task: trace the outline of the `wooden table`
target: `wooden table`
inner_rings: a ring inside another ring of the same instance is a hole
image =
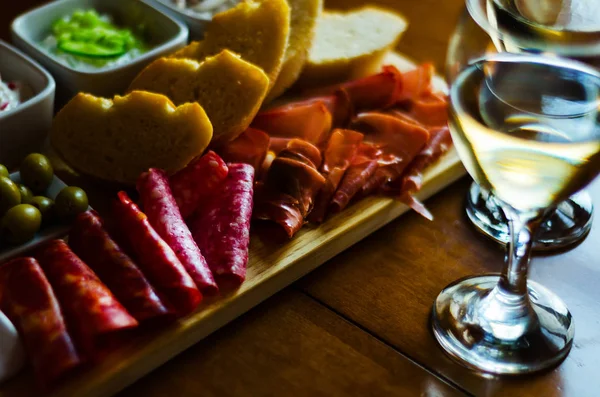
[[[463,201],[470,180],[465,178],[427,202],[436,219],[430,223],[412,212],[390,224],[330,261],[319,269],[198,344],[122,392],[120,396],[284,396],[391,395],[449,396],[458,395],[565,396],[596,396],[600,394],[600,223],[596,222],[590,235],[581,245],[563,254],[535,258],[530,273],[531,278],[549,287],[565,301],[575,317],[576,333],[573,349],[565,362],[556,369],[534,376],[507,378],[484,377],[465,369],[448,359],[434,341],[428,323],[431,305],[438,292],[447,284],[458,278],[483,272],[498,272],[502,269],[503,252],[477,233],[464,218]],[[377,3],[401,10],[412,21],[399,49],[419,60],[433,60],[440,68],[443,63],[447,41],[462,5],[461,0],[382,0]],[[8,20],[37,1],[22,0],[3,5],[0,15],[1,35],[6,38]],[[596,206],[600,209],[600,183],[600,179],[590,187]],[[362,4],[360,0],[329,1],[330,6]]]

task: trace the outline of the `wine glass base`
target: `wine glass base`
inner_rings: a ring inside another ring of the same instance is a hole
[[[585,189],[559,204],[557,208],[540,227],[533,245],[533,251],[549,251],[566,249],[575,245],[586,237],[592,227],[593,209],[592,199]],[[484,234],[502,245],[508,244],[509,238],[508,222],[493,197],[486,191],[480,188],[478,184],[473,182],[467,195],[466,212],[471,222]]]
[[[499,279],[499,275],[485,275],[461,279],[445,288],[438,296],[434,304],[432,316],[432,326],[435,337],[448,355],[463,365],[471,369],[496,374],[522,374],[534,372],[555,366],[565,358],[570,350],[574,334],[574,323],[571,315],[564,303],[557,296],[541,285],[532,281],[528,281],[529,298],[534,312],[530,317],[534,321],[524,322],[505,323],[491,321],[481,313],[490,308],[485,305],[485,297],[497,286]],[[493,312],[490,317],[498,316],[498,312]]]

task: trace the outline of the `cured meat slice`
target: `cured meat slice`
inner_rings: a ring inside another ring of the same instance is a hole
[[[168,321],[174,319],[174,311],[162,300],[141,271],[133,261],[111,237],[105,228],[103,221],[95,211],[88,211],[78,215],[69,234],[69,244],[72,250],[91,268],[106,285],[132,316],[141,323]]]
[[[435,68],[433,64],[429,63],[423,63],[413,70],[402,73],[402,79],[403,83],[397,101],[401,101],[412,100],[431,93],[433,88],[432,85],[432,80],[435,73]]]
[[[209,296],[218,294],[218,288],[206,261],[194,240],[188,227],[183,220],[178,207],[172,195],[167,174],[162,170],[151,168],[148,172],[142,173],[137,182],[137,189],[139,193],[142,208],[152,226],[173,251],[202,294]]]
[[[348,205],[350,201],[361,189],[370,178],[374,175],[378,165],[378,161],[375,159],[369,159],[367,156],[365,159],[350,166],[345,173],[335,193],[330,205],[330,211],[334,213],[340,212],[342,210]],[[361,146],[359,150],[366,148],[366,146]]]
[[[322,159],[321,153],[317,147],[299,139],[291,139],[288,143],[285,149],[280,152],[278,157],[283,158],[287,158],[299,161],[315,169],[320,168]]]
[[[204,155],[195,159],[183,169],[171,176],[170,181],[171,189],[176,202],[180,209],[181,214],[184,219],[188,218],[201,204],[217,190],[219,185],[225,180],[228,171],[225,163],[214,151],[209,151]]]
[[[127,246],[134,255],[136,262],[155,288],[166,297],[176,310],[179,315],[185,315],[195,310],[202,300],[202,294],[173,251],[154,229],[150,224],[147,217],[129,197],[126,192],[118,192],[118,200],[114,202],[114,214],[117,225],[121,232],[120,237],[126,242]]]
[[[447,104],[447,100],[445,95],[438,93],[427,93],[413,100],[410,107],[410,111],[414,118],[424,125],[429,126],[444,126],[448,124]]]
[[[382,109],[394,105],[400,98],[403,91],[403,75],[399,72],[397,68],[391,65],[387,65],[382,67],[382,72],[377,74],[354,80],[337,85],[309,91],[309,94],[316,95],[326,95],[342,91],[349,99],[354,110],[359,111]]]
[[[119,339],[117,333],[136,327],[138,323],[126,310],[97,276],[68,246],[63,240],[52,240],[37,251],[35,256],[54,290],[64,312],[69,329],[80,352],[90,359],[97,359],[112,342]]]
[[[291,140],[294,139],[298,139],[296,138],[271,137],[270,140],[269,150],[277,156],[280,152],[286,148]]]
[[[318,194],[313,208],[309,215],[309,220],[314,223],[319,223],[323,221],[330,203],[346,171],[354,158],[363,139],[363,134],[351,130],[337,129],[333,131],[328,143],[324,155],[324,159],[321,172],[326,177],[326,181]]]
[[[229,173],[220,190],[207,205],[190,220],[190,228],[195,241],[205,257],[219,287],[224,290],[239,287],[245,279],[248,256],[248,250],[250,238],[250,223],[252,214],[253,200],[254,168],[248,164],[229,164]]]
[[[419,153],[409,165],[402,177],[401,192],[415,193],[421,189],[423,180],[423,173],[426,168],[440,159],[442,155],[446,153],[452,146],[452,140],[450,132],[447,126],[442,127],[430,130],[430,139],[426,146]]]
[[[255,128],[248,128],[234,140],[217,149],[217,152],[226,163],[243,163],[251,165],[257,170],[260,170],[270,145],[270,137],[264,132]]]
[[[365,197],[401,175],[406,167],[426,144],[429,138],[429,131],[417,123],[404,120],[391,115],[377,112],[366,112],[358,115],[352,122],[352,128],[365,133],[365,141],[371,143],[381,151],[378,160],[379,166],[373,176],[362,186],[360,195]]]
[[[49,389],[82,363],[67,329],[59,303],[47,279],[35,258],[27,257],[14,259],[0,266],[0,308],[12,322],[22,338],[25,349],[30,359],[36,379],[44,388]]]
[[[260,112],[255,118],[251,126],[266,132],[270,137],[297,138],[305,140],[313,144],[318,146],[326,141],[331,130],[332,126],[332,115],[323,101],[302,101],[304,102],[292,103]]]
[[[328,109],[332,116],[332,123],[333,127],[342,127],[347,124],[354,113],[354,107],[347,92],[343,90],[338,90],[331,94],[326,96],[315,97],[305,101],[310,102],[321,101]]]
[[[413,195],[421,189],[423,181],[423,173],[429,166],[437,161],[449,150],[452,145],[452,139],[448,127],[446,126],[430,130],[430,139],[425,147],[414,159],[406,169],[402,176],[385,186],[385,192],[399,198],[417,212],[426,218],[432,221],[433,217],[427,208]]]
[[[257,190],[254,214],[255,219],[268,222],[272,222],[280,227],[286,237],[290,238],[302,227],[305,218],[313,207],[315,197],[325,182],[325,178],[316,170],[321,165],[321,156],[319,150],[308,142],[300,140],[292,140],[285,149],[274,159],[263,183],[259,184]]]

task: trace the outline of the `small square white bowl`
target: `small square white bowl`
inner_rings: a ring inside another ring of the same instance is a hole
[[[188,28],[182,23],[170,17],[151,6],[144,0],[62,0],[52,2],[21,15],[14,20],[11,27],[12,39],[15,45],[41,63],[56,78],[57,88],[57,105],[62,105],[79,92],[86,92],[99,96],[108,97],[124,93],[133,79],[144,67],[155,59],[173,52],[186,45],[189,33]],[[146,52],[121,65],[111,65],[92,70],[78,70],[61,62],[41,46],[41,42],[50,34],[52,24],[57,20],[70,14],[77,9],[94,9],[100,13],[111,15],[119,26],[137,26],[142,23],[145,27],[144,39],[151,48]]]
[[[40,244],[50,240],[60,238],[66,236],[70,229],[70,225],[68,224],[58,222],[48,226],[42,226],[42,228],[33,239],[25,243],[17,245],[10,245],[0,242],[0,264],[8,260],[25,254]],[[53,200],[54,200],[60,191],[67,186],[64,182],[55,175],[51,185],[43,195]],[[21,183],[20,174],[19,172],[10,173],[10,179],[17,183]]]
[[[202,16],[190,10],[183,10],[170,3],[169,0],[148,0],[148,3],[159,10],[185,23],[189,29],[189,36],[190,40],[199,40],[203,39],[205,29],[212,19],[211,17]]]
[[[27,85],[32,91],[32,96],[13,109],[0,112],[0,162],[10,169],[18,165],[27,154],[40,150],[51,126],[52,121],[55,93],[55,82],[51,75],[32,59],[7,43],[0,40],[0,74],[5,81],[18,81]]]

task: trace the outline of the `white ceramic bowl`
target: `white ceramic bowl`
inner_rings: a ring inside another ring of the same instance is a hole
[[[189,32],[185,25],[150,6],[145,1],[135,0],[62,0],[52,2],[21,15],[14,20],[11,27],[12,40],[17,46],[37,60],[55,77],[57,85],[57,105],[62,105],[79,92],[87,92],[98,96],[111,97],[116,94],[124,93],[133,78],[148,64],[154,59],[173,52],[186,45]],[[115,65],[82,71],[66,65],[57,59],[39,44],[50,34],[53,22],[71,13],[77,9],[94,9],[100,13],[110,15],[119,26],[136,26],[141,23],[145,26],[144,39],[151,48],[146,52],[121,65]]]
[[[191,11],[182,10],[171,4],[170,4],[168,0],[148,0],[148,3],[159,10],[185,23],[189,29],[189,36],[190,40],[202,40],[206,26],[213,19],[205,17]]]
[[[5,165],[10,169],[18,165],[27,154],[40,150],[50,128],[52,122],[55,91],[55,82],[51,75],[33,60],[15,48],[0,40],[0,74],[5,81],[18,81],[27,85],[33,92],[33,96],[15,108],[0,112],[0,163]]]
[[[67,235],[70,229],[70,225],[58,222],[48,226],[42,226],[42,228],[33,239],[23,244],[15,245],[10,245],[0,242],[0,264],[12,258],[23,255],[30,250],[42,243],[49,240],[63,237]],[[53,180],[50,186],[43,195],[54,200],[60,191],[67,185],[55,175]],[[14,173],[10,174],[10,179],[17,183],[21,182],[19,171]]]

